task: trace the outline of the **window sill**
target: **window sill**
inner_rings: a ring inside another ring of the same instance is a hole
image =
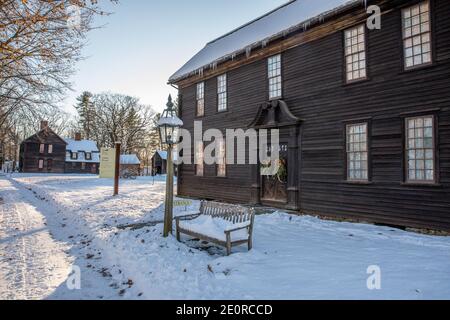
[[[375,184],[371,181],[358,181],[344,180],[343,183],[351,185],[372,185]]]
[[[434,62],[431,63],[425,64],[414,67],[408,68],[403,67],[403,70],[398,74],[408,74],[415,71],[425,70],[433,68],[434,67],[438,65]]]
[[[438,183],[429,183],[411,182],[403,182],[402,181],[401,186],[414,187],[421,187],[438,188],[442,188],[443,186],[442,184]]]
[[[345,87],[354,86],[352,85],[362,84],[370,81],[371,79],[368,77],[360,79],[351,81],[345,81],[342,86]]]

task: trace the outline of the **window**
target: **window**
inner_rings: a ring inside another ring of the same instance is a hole
[[[199,176],[203,176],[204,174],[204,147],[202,142],[198,142],[196,146],[196,162],[197,160],[196,169],[196,175]]]
[[[53,160],[52,159],[48,159],[47,162],[47,169],[49,172],[52,171]]]
[[[224,139],[222,139],[218,141],[218,147],[217,147],[219,155],[218,154],[218,159],[220,159],[217,165],[217,176],[220,177],[226,177],[226,144]]]
[[[49,144],[51,145],[48,145],[48,154],[52,154],[53,152],[53,145]]]
[[[350,181],[368,181],[368,123],[362,123],[360,124],[355,124],[347,125],[347,179]]]
[[[269,99],[274,99],[282,97],[282,86],[281,65],[281,54],[268,58],[268,68],[269,90]]]
[[[227,75],[225,74],[223,75],[222,75],[217,78],[218,86],[218,110],[219,112],[228,110],[227,109]]]
[[[38,164],[39,171],[40,169],[41,171],[44,167],[44,160],[43,159],[39,159]]]
[[[85,155],[86,155],[85,159],[86,157],[86,160],[92,160],[92,153],[88,152],[87,151]]]
[[[45,144],[40,144],[39,153],[43,154],[45,151]]]
[[[422,65],[431,63],[432,59],[431,54],[431,40],[430,19],[429,2],[425,1],[411,7],[404,9],[402,13],[403,21],[403,38],[404,48],[405,68],[408,69]]]
[[[71,159],[73,160],[77,160],[78,158],[78,153],[76,152],[72,152],[71,155]]]
[[[86,163],[84,162],[82,162],[81,166],[81,170],[85,170],[86,168]]]
[[[205,108],[204,92],[205,86],[204,82],[202,82],[197,84],[197,103],[196,114],[198,117],[203,116],[204,116]]]
[[[356,27],[349,29],[345,31],[345,48],[346,70],[346,76],[347,82],[358,81],[356,80],[366,79],[367,74],[366,65],[366,51],[365,26],[361,25]]]
[[[406,142],[407,182],[435,182],[435,159],[434,126],[434,116],[427,116],[423,117],[406,118]]]

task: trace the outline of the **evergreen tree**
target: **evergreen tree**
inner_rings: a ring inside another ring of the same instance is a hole
[[[93,95],[89,92],[85,91],[77,99],[78,102],[75,107],[78,113],[79,117],[80,124],[83,129],[83,134],[86,139],[91,139],[94,126],[95,116],[95,108],[91,100]]]

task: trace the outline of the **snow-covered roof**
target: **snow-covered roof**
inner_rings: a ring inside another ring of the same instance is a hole
[[[167,160],[167,151],[162,151],[158,150],[157,152],[161,158],[161,159],[166,160]],[[173,161],[177,161],[178,157],[178,155],[176,151],[174,151],[173,154]]]
[[[67,138],[63,140],[65,140],[67,144],[66,149],[66,162],[75,162],[96,163],[100,163],[100,155],[99,150],[95,141],[87,140],[81,140],[77,141],[77,140]],[[71,152],[77,152],[77,159],[71,159]],[[91,159],[86,159],[86,153],[91,153]]]
[[[82,151],[87,152],[99,152],[99,150],[95,141],[87,140],[82,140],[78,141],[73,139],[63,139],[65,140],[67,144],[66,149],[67,151],[78,152]]]
[[[234,57],[238,54],[251,51],[252,48],[264,46],[272,40],[289,33],[300,28],[307,29],[311,22],[317,21],[321,22],[324,18],[337,13],[342,9],[362,3],[366,3],[367,0],[293,0],[246,24],[210,42],[199,52],[174,74],[170,77],[169,82],[172,83],[183,78],[196,74],[201,74],[205,68],[215,68],[217,64],[226,60]]]
[[[120,164],[125,165],[140,165],[140,161],[136,154],[133,154],[129,155],[121,155],[120,158]]]

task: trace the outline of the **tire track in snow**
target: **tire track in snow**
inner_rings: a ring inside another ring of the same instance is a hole
[[[68,269],[71,263],[70,258],[64,253],[67,246],[54,240],[46,226],[42,214],[26,200],[17,188],[12,185],[10,181],[0,178],[1,195],[5,203],[1,205],[2,223],[0,229],[0,249],[2,253],[0,277],[0,299],[16,299],[25,300],[43,299],[53,292],[57,287],[63,283],[67,276]]]

